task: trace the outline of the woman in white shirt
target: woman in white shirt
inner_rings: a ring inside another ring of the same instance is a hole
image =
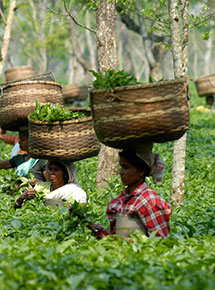
[[[85,203],[87,198],[86,192],[81,188],[77,180],[76,171],[74,164],[70,162],[54,161],[49,161],[47,164],[47,168],[46,173],[47,177],[47,181],[50,182],[50,191],[48,192],[46,191],[44,195],[44,201],[45,205],[49,205],[54,208],[63,206],[65,202],[70,202],[74,200],[80,203]],[[36,194],[36,187],[34,188],[30,188],[19,196],[16,201],[14,208],[21,208],[24,200],[28,200],[34,198]]]

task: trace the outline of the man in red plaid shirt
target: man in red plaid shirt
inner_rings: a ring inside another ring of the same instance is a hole
[[[166,163],[162,161],[159,154],[152,153],[152,143],[148,143],[140,148],[136,148],[136,150],[124,150],[119,153],[121,170],[120,173],[122,183],[128,187],[117,197],[113,199],[107,206],[107,215],[110,220],[110,232],[104,229],[102,226],[91,223],[89,227],[94,230],[94,234],[100,238],[108,234],[118,234],[127,237],[133,232],[137,230],[148,236],[153,232],[156,232],[156,236],[167,237],[170,231],[169,220],[171,212],[169,204],[159,196],[156,192],[149,188],[148,188],[145,180],[147,176],[151,176],[155,182],[161,182],[162,180],[164,168]]]

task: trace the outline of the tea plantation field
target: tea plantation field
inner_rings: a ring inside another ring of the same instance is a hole
[[[204,98],[197,97],[194,87],[191,91],[190,128],[187,134],[186,169],[185,198],[184,205],[176,209],[172,205],[171,226],[171,233],[169,238],[163,239],[151,237],[147,238],[138,233],[132,234],[132,240],[119,237],[114,239],[109,236],[101,240],[96,240],[87,228],[82,218],[81,222],[75,214],[69,215],[67,209],[53,210],[36,201],[32,200],[25,203],[22,209],[14,211],[13,204],[16,197],[19,193],[19,189],[16,185],[16,177],[13,170],[0,170],[0,290],[17,289],[85,289],[89,290],[102,289],[130,290],[139,289],[177,290],[182,289],[192,290],[197,289],[215,289],[215,122],[215,113],[212,109],[204,110],[200,106],[206,107]],[[97,157],[77,162],[78,176],[81,185],[88,195],[88,205],[76,210],[89,220],[103,224],[108,228],[108,222],[105,212],[108,201],[120,193],[123,187],[118,177],[109,181],[107,187],[103,189],[96,189]],[[162,184],[154,185],[149,179],[149,185],[168,201],[170,200],[172,177],[171,173],[173,146],[173,141],[163,144],[154,144],[154,152],[158,151],[167,163],[165,175]],[[1,161],[10,157],[11,146],[0,142]]]

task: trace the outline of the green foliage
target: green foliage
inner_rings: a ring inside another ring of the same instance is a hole
[[[45,207],[41,201],[34,199],[25,202],[22,209],[14,211],[13,206],[15,198],[21,193],[14,188],[12,195],[4,185],[9,184],[14,187],[15,175],[12,170],[0,170],[0,211],[1,215],[0,224],[0,266],[1,272],[0,279],[1,289],[5,290],[10,289],[118,289],[176,290],[205,289],[211,290],[215,288],[215,255],[214,251],[215,243],[215,181],[214,177],[215,167],[215,114],[210,108],[209,112],[201,112],[196,109],[200,105],[205,105],[205,99],[197,97],[195,88],[192,84],[191,91],[190,128],[187,133],[185,199],[184,205],[177,208],[172,207],[171,222],[171,233],[169,238],[165,239],[146,237],[137,232],[129,239],[108,236],[101,240],[96,240],[86,225],[86,220],[94,221],[108,227],[109,223],[106,214],[106,206],[109,201],[120,193],[123,187],[118,176],[109,180],[108,185],[102,189],[96,188],[96,178],[98,158],[94,157],[76,162],[78,178],[82,188],[88,193],[88,203],[84,205],[75,204],[71,215],[66,208],[54,210],[49,207]],[[148,185],[169,202],[172,182],[172,165],[173,141],[162,144],[154,144],[154,152],[159,152],[167,163],[163,182],[155,185],[149,178]],[[6,145],[0,140],[0,146],[3,157],[9,157],[11,146]]]
[[[153,83],[158,81],[154,79],[150,73],[149,78],[149,83]],[[159,80],[160,81],[164,80],[163,79],[163,78]]]
[[[106,71],[105,71],[104,75],[100,73],[90,70],[90,71],[96,79],[94,80],[92,85],[94,89],[101,89],[105,88],[107,89],[111,89],[115,87],[126,86],[140,84],[134,76],[128,72],[124,70],[116,71],[110,69]]]
[[[215,35],[214,31],[213,33],[205,32],[206,33],[202,33],[200,37],[201,39],[206,40],[207,40],[211,37]]]
[[[62,121],[78,119],[84,118],[85,116],[84,112],[78,112],[80,111],[73,112],[71,111],[59,104],[54,104],[48,103],[44,105],[42,105],[38,102],[36,100],[36,107],[34,112],[30,114],[30,118],[33,120],[38,120],[46,122]]]

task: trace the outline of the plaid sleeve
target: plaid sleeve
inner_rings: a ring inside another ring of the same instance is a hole
[[[169,222],[170,214],[171,212],[170,207],[167,202],[164,201],[157,198],[152,199],[154,200],[148,200],[147,204],[139,208],[138,213],[138,214],[140,218],[144,224],[148,229],[149,234],[155,231],[157,232],[156,236],[167,237],[169,233],[170,229]]]

